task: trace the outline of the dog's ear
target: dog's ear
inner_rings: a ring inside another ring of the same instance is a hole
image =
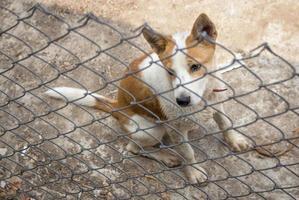
[[[199,16],[194,23],[191,33],[192,39],[197,40],[200,42],[203,40],[203,36],[201,35],[207,35],[212,39],[215,41],[217,37],[217,33],[216,28],[214,24],[209,18],[206,14],[203,13],[199,15]]]
[[[166,37],[163,35],[159,33],[158,33],[152,29],[148,27],[144,27],[142,31],[144,37],[150,45],[152,48],[156,53],[160,53],[164,51],[166,47],[167,43],[168,42]]]

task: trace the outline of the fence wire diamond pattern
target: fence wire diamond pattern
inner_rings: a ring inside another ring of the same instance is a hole
[[[226,85],[228,98],[205,106],[201,111],[204,117],[196,123],[197,129],[191,132],[189,142],[194,150],[199,164],[207,171],[209,178],[205,186],[190,184],[181,171],[182,166],[171,168],[159,162],[126,152],[125,145],[130,139],[109,114],[69,102],[57,101],[44,95],[45,91],[58,86],[71,86],[114,98],[125,70],[133,59],[140,54],[148,55],[149,52],[141,33],[143,26],[129,33],[130,26],[117,24],[90,14],[81,17],[58,13],[37,4],[27,11],[20,14],[0,5],[0,18],[2,22],[0,28],[0,183],[0,199],[7,199],[299,199],[299,169],[298,148],[299,116],[299,85],[298,72],[294,66],[276,53],[265,43],[240,57],[220,43],[215,43],[220,52],[231,58],[229,63],[222,67],[223,80],[219,80]],[[206,110],[217,111],[220,104],[228,110],[227,116],[232,123],[230,129],[244,135],[252,142],[253,146],[250,150],[238,153],[232,152],[223,140],[221,132],[216,127],[211,117],[207,116]],[[195,113],[189,113],[174,120],[191,117]],[[160,148],[173,148],[161,142]],[[167,125],[167,121],[158,121]]]

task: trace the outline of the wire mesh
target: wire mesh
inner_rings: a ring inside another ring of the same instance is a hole
[[[1,100],[0,113],[0,175],[0,197],[6,199],[195,199],[299,199],[298,134],[299,114],[298,97],[299,93],[298,72],[293,65],[273,51],[266,43],[259,46],[239,59],[233,51],[216,42],[216,47],[230,58],[230,62],[209,74],[226,86],[228,97],[217,102],[207,103],[202,108],[171,119],[159,119],[155,113],[143,106],[143,102],[135,101],[129,106],[138,106],[151,114],[158,124],[168,126],[173,122],[188,118],[196,128],[190,135],[189,142],[194,150],[198,164],[207,170],[209,178],[206,186],[190,184],[181,171],[184,165],[171,168],[160,162],[129,153],[124,148],[125,144],[133,140],[128,137],[135,132],[124,132],[113,118],[111,113],[104,113],[75,104],[71,101],[65,102],[50,99],[44,95],[45,91],[57,86],[69,86],[79,88],[106,96],[115,97],[117,90],[122,90],[118,83],[127,76],[134,76],[138,72],[122,75],[132,60],[139,54],[149,55],[148,48],[144,47],[141,31],[145,25],[128,34],[120,31],[122,27],[88,13],[77,21],[77,17],[61,16],[37,4],[24,13],[18,14],[1,6],[0,48],[0,94]],[[224,114],[231,122],[229,129],[244,135],[254,146],[245,152],[232,152],[229,146],[222,138],[222,132],[216,127],[212,117],[207,117],[207,109],[218,113],[220,104],[226,108]],[[159,145],[161,149],[171,149],[178,144],[170,145],[161,141]],[[199,113],[204,115],[199,121],[193,120],[192,116]],[[140,130],[147,131],[151,128],[141,128],[135,120],[131,119]],[[171,90],[154,94],[153,98],[173,91]],[[224,75],[222,79],[217,78],[218,71]],[[112,112],[121,112],[128,107],[124,107]],[[155,152],[143,151],[144,155]]]

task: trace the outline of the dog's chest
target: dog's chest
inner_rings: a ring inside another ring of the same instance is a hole
[[[164,112],[167,117],[170,123],[169,124],[179,131],[186,132],[193,129],[202,128],[206,128],[205,124],[213,117],[213,114],[214,110],[209,107],[204,107],[204,102],[200,105],[193,107],[188,107],[183,109],[176,105],[166,100],[162,97],[158,98],[160,102],[162,111]],[[204,97],[207,102],[209,101],[209,98],[215,98],[215,95],[211,94]]]

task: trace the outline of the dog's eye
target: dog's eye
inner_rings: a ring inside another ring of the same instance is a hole
[[[199,70],[202,66],[201,64],[192,64],[190,68],[191,72],[195,72]]]
[[[167,69],[167,73],[168,72],[170,76],[175,76],[175,71],[171,69]]]

